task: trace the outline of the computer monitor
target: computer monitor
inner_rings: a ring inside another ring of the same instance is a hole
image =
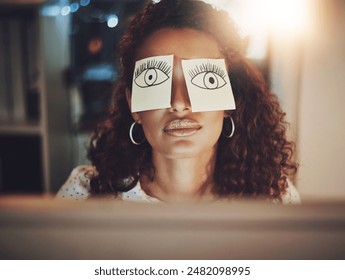
[[[0,197],[0,259],[7,259],[140,259],[280,259],[345,259],[345,201],[305,202],[300,205],[277,205],[265,202],[247,200],[241,201],[190,203],[132,203],[104,199],[79,202],[60,201],[55,199],[31,197]]]

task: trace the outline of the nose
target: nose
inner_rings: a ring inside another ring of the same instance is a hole
[[[172,76],[172,80],[171,101],[171,106],[170,111],[173,112],[178,112],[191,111],[191,105],[189,97],[185,79],[183,73],[181,62],[181,60],[177,60],[179,61],[174,61],[174,68]]]

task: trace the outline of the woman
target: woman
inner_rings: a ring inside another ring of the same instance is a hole
[[[133,19],[119,45],[121,60],[121,74],[114,92],[114,100],[108,120],[98,127],[92,139],[88,155],[93,165],[77,167],[59,192],[57,196],[79,199],[91,196],[113,196],[125,200],[164,201],[187,199],[248,197],[261,198],[288,203],[299,202],[299,195],[286,176],[296,173],[297,166],[291,159],[294,145],[286,140],[284,116],[274,95],[270,94],[262,76],[243,56],[243,46],[234,24],[223,11],[219,11],[201,1],[187,0],[168,1],[163,0],[156,4],[151,3]],[[186,77],[183,73],[183,60],[192,60],[197,58],[223,59],[226,65],[227,75],[230,79],[236,106],[236,110],[193,111],[190,94],[186,85]],[[132,92],[135,78],[138,73],[134,71],[136,62],[152,57],[173,55],[172,81],[170,107],[150,110],[131,111],[133,104]]]

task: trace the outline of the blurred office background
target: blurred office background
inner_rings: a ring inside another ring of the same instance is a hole
[[[103,118],[110,102],[111,88],[118,75],[116,44],[133,15],[144,7],[147,0],[0,0],[0,193],[23,193],[44,194],[55,193],[68,176],[74,165],[86,163],[86,146],[94,125]],[[345,0],[207,0],[213,4],[228,11],[238,24],[241,34],[248,42],[247,55],[261,70],[280,100],[290,122],[289,137],[297,143],[297,158],[301,165],[297,175],[293,180],[304,198],[345,198],[345,173],[342,169],[342,161],[345,156],[345,131],[343,124],[345,117],[345,77]]]

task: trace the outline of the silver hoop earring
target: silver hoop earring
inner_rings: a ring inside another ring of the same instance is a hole
[[[224,118],[223,127],[222,133],[224,137],[229,138],[231,138],[233,135],[235,131],[235,125],[232,117],[230,116],[226,116],[228,117]],[[228,127],[224,127],[226,126],[230,125],[229,126],[231,125],[231,131],[229,134],[230,129]],[[230,121],[230,123],[227,123],[226,120],[229,119]]]
[[[143,137],[143,139],[139,142],[135,141],[133,137],[133,132],[134,128],[137,123],[135,122],[133,122],[130,128],[129,133],[130,140],[131,140],[133,144],[137,145],[141,145],[145,140],[145,137]]]

